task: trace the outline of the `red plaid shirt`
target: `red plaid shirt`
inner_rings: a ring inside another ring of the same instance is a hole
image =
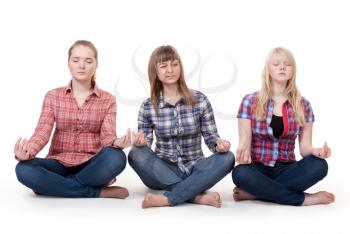
[[[252,134],[251,153],[252,161],[256,162],[260,162],[266,165],[273,167],[277,161],[291,162],[295,161],[295,156],[294,152],[295,146],[295,140],[302,131],[302,127],[299,126],[292,107],[288,100],[283,105],[283,115],[284,131],[281,137],[275,138],[273,135],[273,131],[270,125],[272,118],[274,106],[274,101],[270,98],[267,104],[266,119],[261,121],[256,119],[255,114],[255,108],[257,100],[257,92],[249,94],[244,97],[238,112],[237,118],[250,119],[251,121]],[[314,122],[314,117],[311,105],[305,98],[302,98],[302,105],[304,110],[306,122]]]
[[[73,166],[81,164],[92,158],[102,147],[111,146],[116,138],[116,101],[114,96],[107,92],[100,89],[95,85],[93,92],[86,100],[84,104],[79,108],[73,95],[71,83],[67,86],[54,89],[48,92],[45,97],[40,118],[37,126],[33,135],[28,142],[32,150],[30,153],[33,158],[47,144],[50,138],[54,124],[56,124],[49,151],[47,158],[55,159],[66,166]]]

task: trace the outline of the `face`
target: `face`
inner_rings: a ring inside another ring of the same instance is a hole
[[[71,53],[68,64],[72,78],[77,80],[80,81],[86,81],[91,80],[93,75],[95,74],[97,67],[97,60],[96,62],[94,51],[88,47],[79,45],[74,48]]]
[[[180,77],[181,70],[179,61],[176,59],[172,61],[170,60],[165,62],[157,63],[157,74],[160,81],[165,85],[169,85],[177,83]]]
[[[278,82],[282,82],[282,83],[286,82],[293,77],[294,68],[292,64],[285,54],[281,53],[276,53],[272,55],[271,60],[269,65],[269,71],[272,81]]]

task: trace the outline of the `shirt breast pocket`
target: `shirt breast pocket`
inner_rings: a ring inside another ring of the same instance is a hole
[[[181,135],[192,135],[197,134],[200,130],[200,123],[199,116],[194,113],[190,112],[183,114],[181,118],[181,124],[180,129]]]
[[[155,122],[154,120],[155,126],[155,131],[156,135],[160,136],[161,137],[170,137],[175,134],[173,134],[174,128],[171,120],[167,119],[160,119],[158,118]]]
[[[261,136],[259,137],[264,137],[268,135],[267,126],[266,122],[264,121],[254,121],[256,122],[251,122],[253,123],[252,128],[253,133],[256,135]]]

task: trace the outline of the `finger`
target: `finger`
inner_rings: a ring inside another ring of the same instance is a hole
[[[330,149],[328,146],[325,151],[325,156],[328,157],[330,156]]]
[[[247,163],[251,163],[251,161],[250,148],[249,150],[245,150],[245,160]]]
[[[20,149],[21,155],[24,155],[25,153],[27,143],[27,139],[23,139],[21,143],[20,144]]]
[[[27,153],[25,155],[27,159],[29,159],[31,155],[30,154],[29,150],[25,152]]]
[[[320,149],[319,156],[323,157],[324,155],[324,147],[323,147]]]
[[[26,140],[24,137],[19,143],[19,150],[22,150],[23,146],[26,141]]]
[[[246,150],[244,150],[243,155],[243,159],[244,163],[248,163],[249,160],[248,155]]]
[[[250,156],[249,155],[248,162],[249,164],[252,163],[252,160]]]
[[[131,141],[131,133],[130,129],[128,129],[126,137],[126,142],[129,144]]]
[[[119,137],[117,140],[117,142],[118,146],[122,147],[125,136],[121,136],[123,137]]]
[[[119,146],[119,138],[116,138],[113,144],[115,146]]]
[[[141,133],[141,135],[142,139],[141,137],[142,141],[141,139],[142,145],[146,145],[147,143],[147,139],[144,134],[145,133]]]
[[[18,151],[20,143],[22,139],[23,138],[19,137],[16,142],[15,144],[14,151],[16,155],[16,151]]]
[[[224,150],[225,152],[229,151],[229,147],[230,148],[228,144],[226,143],[224,146]]]
[[[140,134],[138,131],[135,135],[134,143],[138,145],[139,145],[140,141]]]
[[[130,129],[128,128],[125,135],[126,136],[126,140],[128,140],[130,137]]]
[[[325,142],[322,148],[324,156],[325,155],[327,155],[328,147],[327,142]]]
[[[224,144],[225,150],[229,145],[229,143],[227,141],[223,141],[223,146]]]
[[[135,134],[134,132],[133,138],[133,142],[136,143],[137,143],[139,134],[137,131]]]
[[[237,157],[237,162],[240,163],[242,162],[242,158],[243,154],[242,155],[243,151],[242,150],[238,150],[236,151]]]
[[[222,143],[219,143],[218,146],[221,153],[224,149],[224,147]]]
[[[124,135],[123,138],[123,147],[126,145],[127,141],[127,135]]]
[[[132,143],[135,143],[136,137],[136,133],[134,132],[132,132]]]
[[[140,133],[136,133],[135,136],[134,141],[134,145],[135,145],[139,146],[140,142]]]
[[[23,151],[25,155],[28,151],[27,149],[28,147],[28,142],[26,141],[23,146]]]
[[[145,134],[142,132],[140,132],[140,136],[141,140],[142,140],[146,139]]]
[[[329,149],[327,148],[329,147],[324,147],[323,152],[324,152],[324,156],[327,157]]]

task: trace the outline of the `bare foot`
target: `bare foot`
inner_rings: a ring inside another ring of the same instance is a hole
[[[320,204],[326,204],[333,203],[335,200],[335,196],[331,193],[325,191],[321,191],[313,194],[305,194],[305,199],[302,205],[304,206]]]
[[[221,201],[220,194],[216,192],[208,192],[208,193],[197,195],[195,198],[194,203],[198,204],[207,205],[213,206],[219,208],[221,207]]]
[[[170,205],[169,201],[167,197],[161,194],[155,194],[147,193],[144,198],[143,202],[142,203],[142,208],[159,207],[166,206],[170,206]]]
[[[233,190],[233,198],[235,201],[250,200],[256,200],[257,198],[253,195],[237,187],[236,186]]]
[[[115,178],[113,178],[113,179],[108,182],[108,183],[103,186],[106,187],[107,187],[115,183],[117,179]]]
[[[105,198],[113,198],[124,199],[129,196],[128,190],[126,188],[117,186],[111,186],[109,187],[103,187],[101,188],[100,197]]]

